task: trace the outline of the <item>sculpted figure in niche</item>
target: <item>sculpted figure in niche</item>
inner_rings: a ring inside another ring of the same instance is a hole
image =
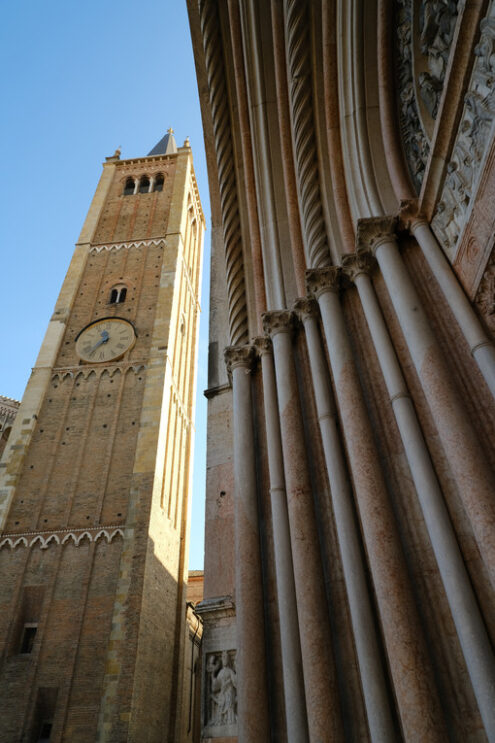
[[[235,669],[231,667],[229,655],[227,651],[222,651],[220,660],[218,654],[209,655],[207,667],[207,672],[210,678],[210,682],[209,686],[210,692],[210,725],[230,725],[235,724],[237,719],[236,708],[237,682]]]

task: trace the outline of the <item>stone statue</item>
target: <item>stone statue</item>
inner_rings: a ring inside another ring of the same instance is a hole
[[[209,656],[206,669],[210,681],[209,685],[210,695],[209,725],[221,726],[235,724],[237,719],[236,709],[237,693],[237,679],[235,670],[230,664],[229,652],[223,651],[219,659],[219,654],[213,654]]]

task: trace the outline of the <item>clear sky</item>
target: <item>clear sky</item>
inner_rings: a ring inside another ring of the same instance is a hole
[[[101,173],[101,163],[121,145],[123,158],[144,156],[172,125],[179,147],[189,135],[207,227],[204,259],[198,383],[190,569],[201,569],[203,564],[206,410],[206,401],[202,394],[206,386],[210,221],[210,213],[200,111],[185,0],[15,0],[3,3],[0,30],[0,69],[2,109],[0,117],[0,154],[3,172],[0,181],[1,254],[0,271],[0,393],[20,400],[38,352],[80,230]]]

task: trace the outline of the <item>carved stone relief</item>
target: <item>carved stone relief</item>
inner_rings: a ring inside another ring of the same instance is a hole
[[[396,36],[397,52],[397,71],[400,121],[402,141],[410,173],[419,194],[430,149],[428,133],[438,112],[457,16],[457,0],[422,0],[418,3],[413,0],[397,0],[396,5],[397,32]]]
[[[471,78],[465,98],[461,120],[441,194],[432,223],[434,231],[450,258],[453,259],[460,235],[467,221],[469,208],[476,192],[489,142],[493,136],[493,124],[495,117],[495,95],[494,90],[495,68],[495,2],[491,1],[487,15],[480,24],[481,38],[475,49],[475,60]]]
[[[237,721],[237,676],[235,666],[236,650],[225,651],[206,653],[206,693],[205,716],[205,726],[209,728],[215,728],[235,725]]]
[[[475,303],[489,330],[495,335],[495,250],[493,250],[482,279],[475,299]]]
[[[454,33],[457,14],[457,2],[453,0],[422,0],[419,9],[419,28],[421,53],[426,58],[428,70],[420,73],[418,79],[421,97],[430,116],[435,119],[438,109]]]

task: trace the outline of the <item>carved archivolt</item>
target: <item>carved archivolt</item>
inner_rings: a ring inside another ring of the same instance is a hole
[[[32,532],[21,534],[13,534],[3,537],[0,542],[0,549],[4,547],[12,549],[19,547],[33,547],[37,545],[42,549],[46,549],[51,545],[65,545],[72,542],[77,547],[85,540],[96,543],[101,539],[105,539],[109,544],[117,535],[123,538],[124,533],[122,528],[113,526],[91,530],[63,530],[56,532]]]
[[[293,130],[296,165],[296,174],[302,209],[303,227],[308,265],[315,268],[326,265],[331,261],[322,209],[316,146],[316,137],[313,114],[310,49],[310,40],[307,3],[299,0],[286,0],[285,7],[289,92]]]
[[[421,0],[420,4],[412,0],[396,0],[397,33],[396,37],[397,59],[397,73],[401,137],[408,165],[416,190],[420,191],[430,148],[428,133],[432,131],[433,123],[438,111],[457,18],[457,0]]]
[[[488,147],[492,140],[492,127],[495,116],[495,2],[491,0],[487,14],[480,24],[481,38],[475,49],[475,60],[468,90],[465,96],[461,120],[440,198],[432,223],[433,229],[451,260],[468,217],[468,211],[475,195]]]
[[[227,286],[229,302],[229,317],[230,339],[232,345],[242,344],[248,342],[248,323],[241,234],[237,187],[234,168],[233,144],[231,134],[231,125],[221,40],[220,23],[216,2],[212,0],[201,0],[200,5],[200,18],[204,48],[214,134],[219,184],[226,266]]]

